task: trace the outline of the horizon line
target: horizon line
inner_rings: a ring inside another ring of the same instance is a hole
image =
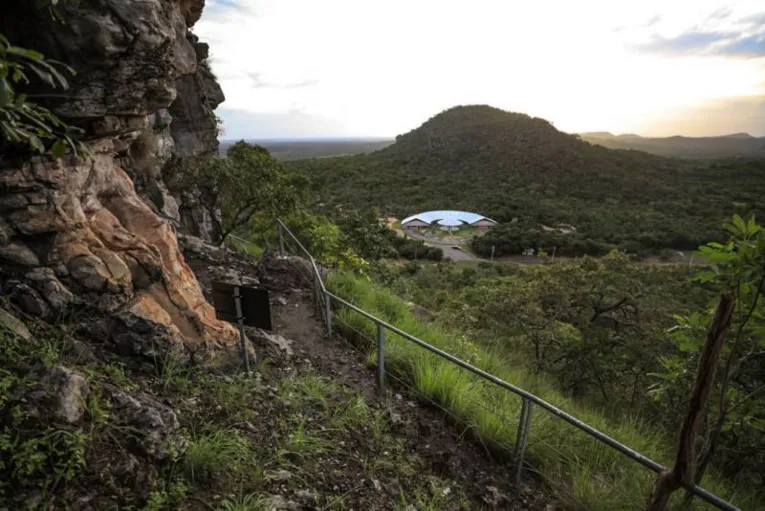
[[[399,135],[393,136],[317,136],[309,137],[301,136],[291,137],[287,136],[279,137],[250,137],[220,138],[218,142],[258,141],[269,142],[308,142],[321,141],[325,142],[334,141],[347,141],[351,140],[362,141],[394,141]],[[580,135],[608,134],[615,137],[626,136],[635,136],[647,139],[666,139],[679,137],[691,139],[716,138],[722,138],[746,135],[754,139],[765,138],[765,135],[753,135],[748,132],[731,132],[715,135],[691,136],[679,134],[661,136],[653,135],[642,135],[634,132],[616,133],[604,130],[592,130],[590,131],[568,132],[560,131],[572,135]]]

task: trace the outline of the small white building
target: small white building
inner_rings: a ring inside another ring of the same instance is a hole
[[[420,231],[431,226],[429,223],[421,220],[418,218],[412,218],[408,219],[401,223],[402,228],[406,230],[411,230]]]
[[[475,228],[481,232],[487,232],[491,228],[497,225],[497,222],[488,218],[484,217],[469,224],[469,226]]]
[[[429,211],[414,215],[404,219],[401,224],[404,229],[415,230],[419,231],[431,226],[436,226],[443,231],[454,232],[464,227],[470,227],[482,232],[485,232],[498,223],[491,219],[475,213],[461,211],[443,210],[439,211]]]

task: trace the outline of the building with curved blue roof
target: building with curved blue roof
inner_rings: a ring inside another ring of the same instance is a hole
[[[497,222],[487,217],[471,212],[448,210],[440,210],[436,211],[429,211],[410,216],[406,218],[401,222],[401,226],[406,229],[421,229],[432,226],[438,226],[452,229],[462,227],[473,227],[485,230],[492,226],[497,224]]]

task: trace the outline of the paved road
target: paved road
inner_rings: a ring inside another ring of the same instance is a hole
[[[444,254],[444,258],[448,258],[456,262],[459,261],[475,261],[479,260],[477,257],[470,253],[462,250],[455,249],[450,246],[436,245],[435,244],[432,246],[436,246],[442,249]]]
[[[432,247],[440,248],[443,250],[444,258],[448,258],[454,261],[475,261],[482,260],[466,250],[459,250],[451,247],[457,246],[453,243],[448,243],[439,241],[412,233],[407,233],[408,236],[423,241],[425,245]]]

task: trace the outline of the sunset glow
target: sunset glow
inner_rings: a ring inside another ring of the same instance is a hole
[[[483,103],[546,118],[565,131],[602,130],[660,135],[713,135],[737,130],[765,136],[765,10],[760,2],[746,1],[724,4],[716,1],[580,2],[546,1],[541,2],[400,0],[378,3],[347,0],[212,0],[195,31],[213,47],[213,68],[222,83],[228,101],[220,108],[230,136],[392,136],[413,128],[439,111],[458,104]]]

